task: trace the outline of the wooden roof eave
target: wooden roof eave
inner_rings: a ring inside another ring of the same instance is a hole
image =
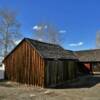
[[[79,62],[79,60],[78,59],[74,59],[62,58],[43,58],[46,60],[66,60],[75,61]]]
[[[32,46],[32,50],[34,48],[41,57],[42,58],[44,58],[41,54],[38,49],[35,48],[35,46],[33,46],[31,42],[26,38],[27,43],[30,44],[31,48]]]
[[[29,42],[27,38],[24,38],[13,50],[9,53],[8,54],[6,57],[5,56],[2,62],[3,64],[4,62],[10,55],[11,54],[16,50],[14,49],[17,49],[20,45],[21,44],[25,41],[32,47],[32,50],[34,48],[42,58],[44,58],[40,53],[35,47],[35,46],[32,45],[30,41]]]
[[[6,55],[3,60],[2,63],[8,58],[8,56],[14,52],[16,48],[18,48],[20,45],[21,44],[25,41],[25,37],[16,47],[15,45],[15,49],[14,47],[12,51],[11,49],[11,52]]]

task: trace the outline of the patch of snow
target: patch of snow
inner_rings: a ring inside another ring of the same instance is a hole
[[[37,96],[34,94],[30,94],[30,98],[31,97]]]
[[[50,90],[46,90],[44,93],[47,94],[52,92]]]

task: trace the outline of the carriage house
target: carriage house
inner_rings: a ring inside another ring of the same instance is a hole
[[[31,84],[35,86],[46,87],[50,87],[55,86],[59,84],[61,84],[69,80],[75,79],[77,75],[77,64],[78,60],[72,51],[68,50],[64,50],[61,46],[54,44],[46,43],[35,40],[30,39],[26,38],[25,37],[12,51],[12,52],[7,55],[3,61],[3,62],[5,66],[5,78],[9,80],[18,82],[26,84]]]
[[[100,73],[100,49],[90,49],[92,50],[87,50],[77,51],[76,54],[79,59],[79,62],[85,66],[83,67],[86,67],[89,71],[89,72],[93,74],[98,73]]]

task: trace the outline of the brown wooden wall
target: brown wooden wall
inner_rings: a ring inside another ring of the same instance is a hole
[[[45,85],[48,87],[54,87],[63,83],[67,82],[67,81],[75,79],[77,75],[77,62],[68,60],[55,60],[57,61],[53,60],[48,60],[46,61],[45,74]]]
[[[22,83],[28,84],[32,84],[36,86],[44,86],[44,61],[37,51],[30,46],[28,42],[24,41],[14,50],[14,52],[9,55],[4,61],[5,67],[5,75],[6,79],[13,80],[11,81],[16,81]]]

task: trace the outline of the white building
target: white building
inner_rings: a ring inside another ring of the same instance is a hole
[[[0,80],[3,79],[4,79],[4,74],[5,68],[3,63],[2,65],[2,59],[3,61],[4,57],[0,57]]]

